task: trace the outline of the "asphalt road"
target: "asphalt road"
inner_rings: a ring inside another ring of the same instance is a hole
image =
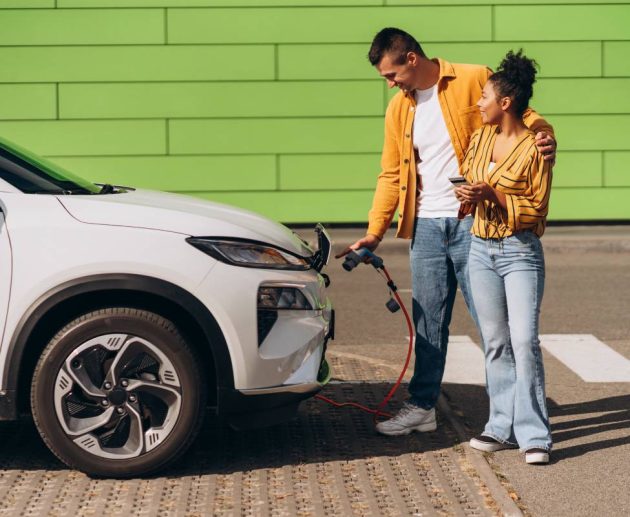
[[[557,516],[628,515],[630,511],[630,493],[627,488],[630,477],[630,383],[586,382],[573,370],[545,351],[547,393],[554,443],[552,464],[542,467],[527,466],[518,451],[502,451],[488,456],[489,462],[526,514],[538,516]],[[590,334],[630,360],[630,226],[614,227],[551,227],[543,239],[547,266],[547,277],[541,317],[541,334]],[[332,280],[332,294],[337,310],[337,337],[332,348],[378,359],[389,364],[402,363],[406,349],[406,330],[401,314],[389,314],[383,305],[388,298],[387,287],[371,267],[362,266],[349,273],[341,269],[340,264],[334,263],[327,268]],[[473,437],[481,431],[487,417],[487,398],[483,386],[446,383],[443,392]],[[406,301],[410,301],[410,282],[406,244],[389,238],[378,249]],[[468,335],[479,345],[478,334],[458,292],[451,328],[451,335]],[[361,231],[344,229],[332,231],[336,251],[361,235]]]

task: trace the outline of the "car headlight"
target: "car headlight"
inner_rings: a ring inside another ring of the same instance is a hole
[[[265,243],[253,241],[192,237],[185,240],[189,243],[205,253],[222,262],[243,267],[294,270],[307,270],[311,268],[311,264],[308,259]]]

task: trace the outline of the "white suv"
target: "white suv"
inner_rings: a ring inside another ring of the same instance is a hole
[[[185,451],[197,435],[207,404],[235,427],[270,424],[292,416],[301,400],[317,393],[326,379],[325,346],[333,331],[333,312],[326,294],[327,277],[320,272],[328,260],[331,244],[322,226],[318,226],[319,248],[316,252],[288,228],[248,211],[183,196],[90,183],[0,138],[0,419],[9,420],[30,412],[45,443],[66,464],[94,475],[124,477],[142,475],[164,467]]]

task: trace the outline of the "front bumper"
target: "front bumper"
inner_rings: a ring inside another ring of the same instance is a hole
[[[221,400],[220,407],[229,408],[228,412],[222,414],[234,429],[249,429],[269,426],[284,422],[292,418],[296,415],[300,402],[316,395],[326,383],[316,382],[251,390],[219,390],[219,396]],[[331,371],[326,367],[326,371]]]
[[[329,332],[322,347],[316,381],[270,387],[241,390],[219,390],[220,407],[224,409],[223,413],[231,426],[236,429],[244,429],[262,427],[276,424],[290,419],[295,416],[301,402],[315,395],[329,382],[331,375],[331,369],[325,357],[327,341],[334,336],[334,311],[330,311],[332,315],[329,327]]]
[[[234,427],[249,427],[274,423],[293,416],[301,400],[315,395],[329,379],[329,369],[325,359],[326,344],[334,336],[334,312],[327,294],[328,278],[320,272],[330,257],[330,241],[324,229],[320,228],[318,233],[320,248],[313,260],[312,269],[302,271],[236,267],[219,261],[199,287],[225,336],[231,359],[234,382],[233,386],[219,387],[217,405],[218,414],[226,416]],[[264,288],[299,291],[305,303],[300,307],[278,304],[277,309],[259,303],[259,290]]]

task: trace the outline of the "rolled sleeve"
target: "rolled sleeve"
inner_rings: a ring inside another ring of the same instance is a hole
[[[397,136],[397,129],[390,104],[386,113],[385,120],[384,142],[381,163],[381,172],[378,177],[371,210],[368,215],[368,232],[382,239],[392,221],[399,203],[400,165],[400,154]]]
[[[525,112],[523,116],[523,121],[527,127],[535,133],[544,132],[548,134],[555,140],[556,140],[554,131],[553,126],[542,117],[532,108],[528,108]]]
[[[533,229],[546,220],[548,212],[552,176],[550,163],[546,161],[541,153],[536,153],[535,157],[531,160],[528,166],[528,179],[529,187],[524,194],[514,195],[506,194],[506,206],[509,228],[514,232]]]

